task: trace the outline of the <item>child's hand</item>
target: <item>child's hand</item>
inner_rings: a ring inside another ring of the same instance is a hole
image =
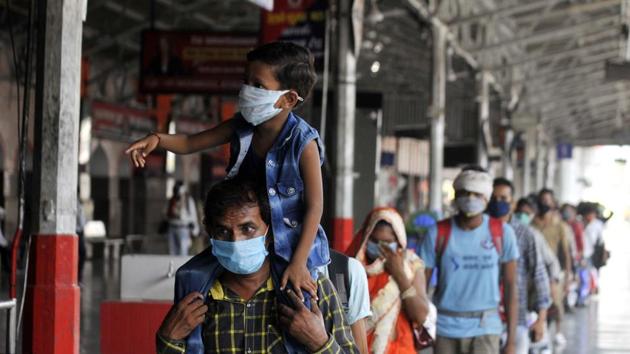
[[[295,292],[303,302],[304,298],[301,290],[305,290],[316,300],[318,300],[317,295],[317,284],[312,278],[310,273],[307,268],[306,265],[295,262],[291,262],[283,274],[281,285],[281,290],[285,289],[289,281],[293,285]]]
[[[145,157],[150,153],[158,146],[160,139],[156,134],[151,134],[139,140],[138,140],[128,147],[128,148],[124,153],[128,154],[135,167],[144,167],[146,162],[145,161]]]

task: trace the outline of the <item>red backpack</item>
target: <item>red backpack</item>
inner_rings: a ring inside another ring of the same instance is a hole
[[[436,261],[436,265],[441,265],[441,259],[444,252],[445,251],[449,241],[452,229],[452,222],[451,217],[438,222],[437,227],[437,235],[435,247]],[[503,221],[499,219],[490,217],[488,222],[493,244],[500,258],[503,252],[502,243],[503,245]],[[506,322],[506,317],[504,309],[503,292],[503,285],[500,281],[500,294],[501,298],[500,303],[500,309],[499,311],[502,321]]]

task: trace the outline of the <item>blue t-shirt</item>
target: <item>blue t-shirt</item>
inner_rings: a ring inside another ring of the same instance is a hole
[[[499,262],[503,263],[515,260],[520,256],[513,229],[508,225],[504,223],[502,245],[503,251],[499,261],[499,256],[494,246],[488,223],[489,217],[484,214],[482,225],[472,230],[461,230],[453,220],[451,233],[447,246],[442,255],[439,271],[439,291],[434,297],[435,306],[439,309],[460,312],[481,311],[498,309],[500,300],[499,277],[500,270]],[[439,315],[437,322],[437,335],[454,338],[465,338],[491,334],[501,334],[502,326],[498,311],[482,320],[477,318],[464,318]],[[422,246],[421,251],[421,256],[427,268],[435,268],[436,262],[435,246],[437,235],[437,226],[430,228],[428,236]]]

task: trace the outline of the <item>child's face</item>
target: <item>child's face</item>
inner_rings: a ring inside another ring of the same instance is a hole
[[[245,84],[259,88],[276,91],[282,90],[281,84],[277,79],[273,71],[272,66],[259,61],[252,61],[248,63],[245,76]],[[277,108],[281,108],[291,110],[298,102],[299,96],[296,91],[291,91],[280,97],[274,106]]]

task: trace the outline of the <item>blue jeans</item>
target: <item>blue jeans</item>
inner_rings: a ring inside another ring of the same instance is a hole
[[[169,254],[174,255],[187,256],[191,243],[190,229],[186,226],[169,225],[168,233],[169,249]]]

